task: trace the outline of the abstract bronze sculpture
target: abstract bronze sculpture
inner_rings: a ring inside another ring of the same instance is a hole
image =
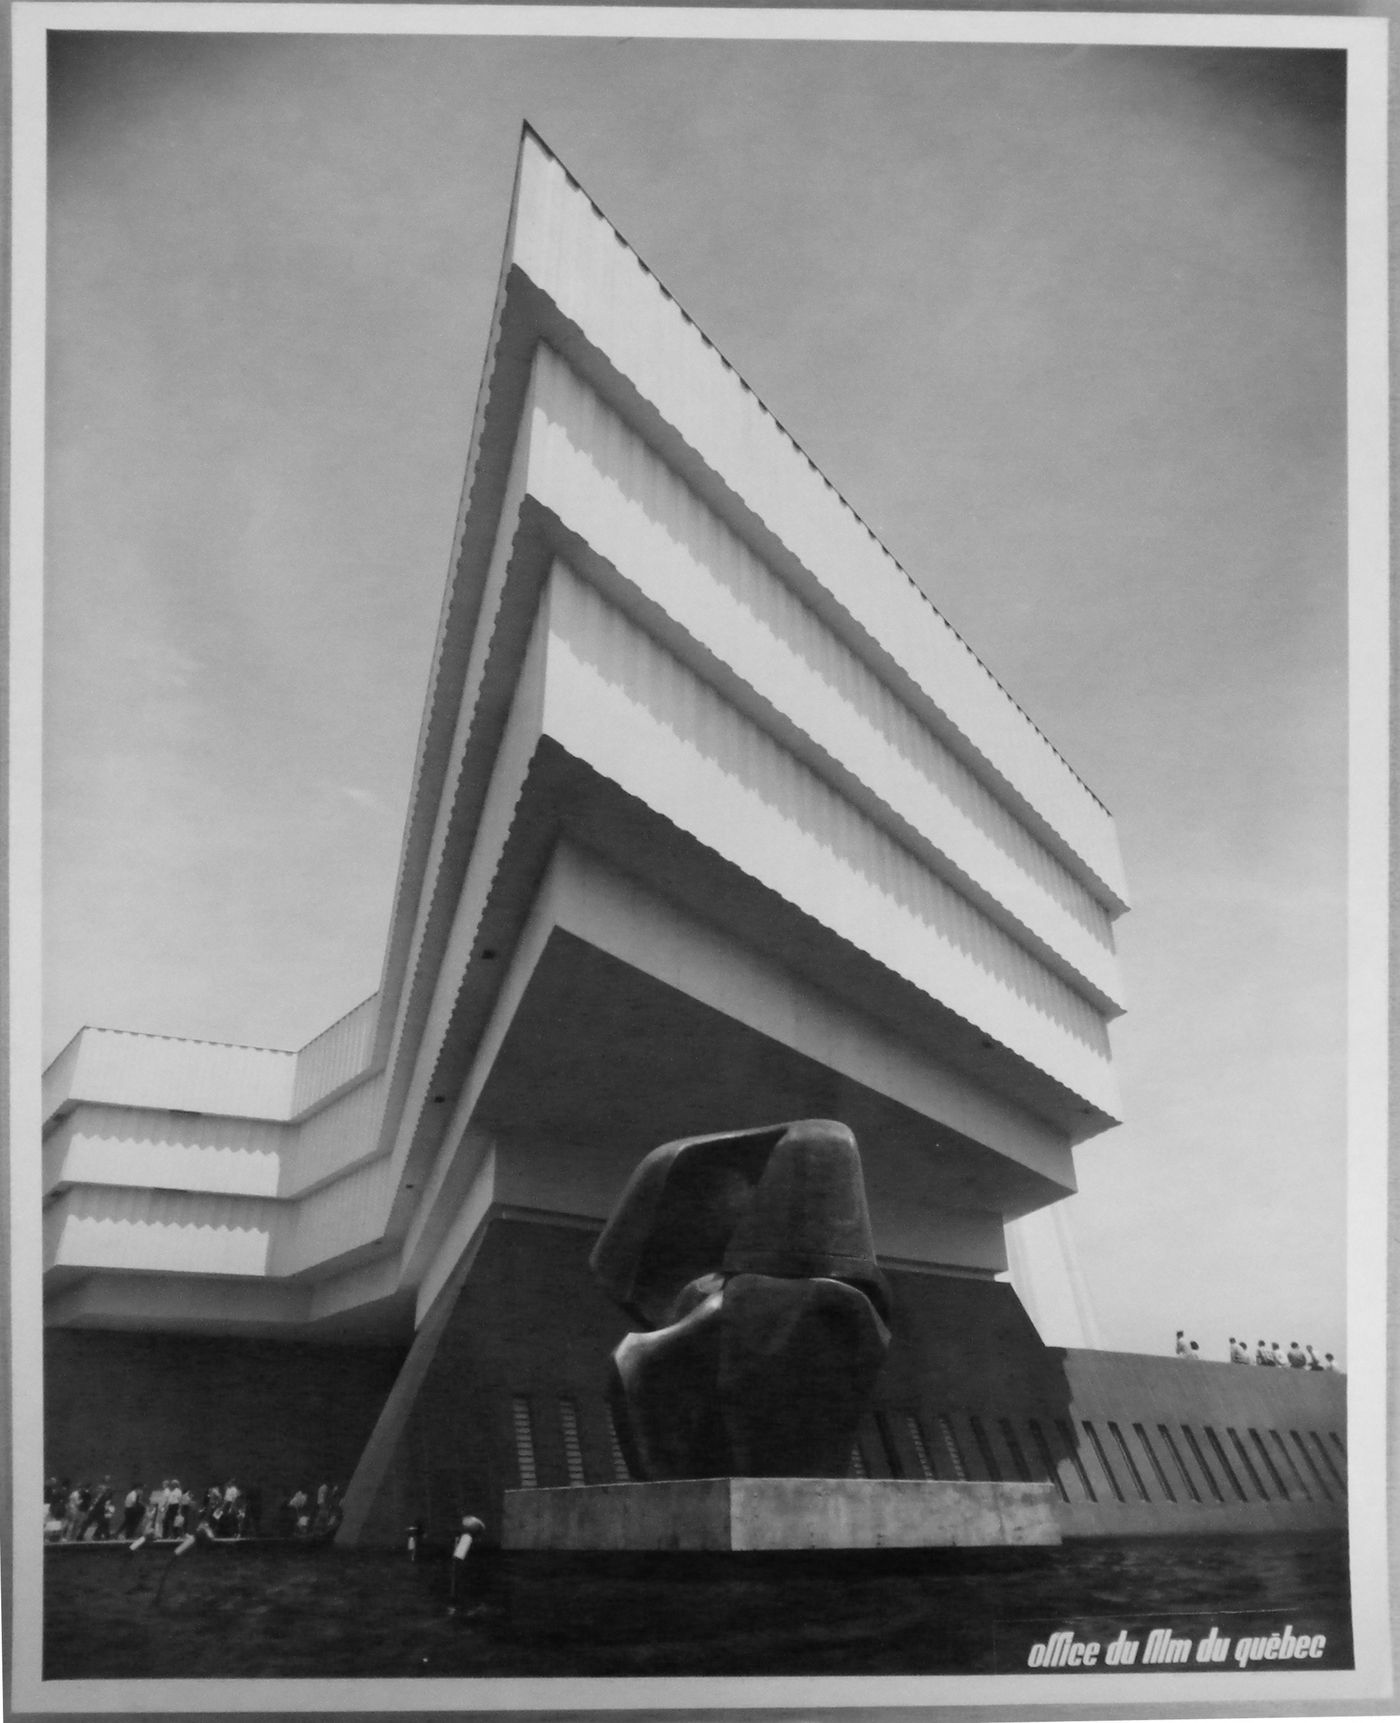
[[[811,1120],[671,1142],[644,1157],[625,1189],[589,1261],[600,1286],[647,1331],[627,1335],[613,1354],[611,1399],[620,1442],[634,1477],[647,1480],[726,1476],[845,1476],[857,1428],[889,1347],[889,1290],[875,1259],[858,1151],[850,1129],[833,1121]]]

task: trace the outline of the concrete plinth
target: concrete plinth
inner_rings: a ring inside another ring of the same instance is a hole
[[[506,1491],[502,1544],[515,1550],[712,1551],[770,1551],[1059,1544],[1060,1536],[1051,1484],[801,1478],[722,1478]]]

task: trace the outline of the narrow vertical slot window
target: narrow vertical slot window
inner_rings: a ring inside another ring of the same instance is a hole
[[[1255,1467],[1249,1454],[1235,1429],[1227,1426],[1226,1433],[1232,1444],[1239,1460],[1260,1498],[1266,1501],[1270,1499],[1268,1491]]]
[[[1192,1429],[1186,1425],[1181,1425],[1182,1431],[1200,1470],[1205,1478],[1215,1500],[1223,1503],[1224,1497],[1214,1475],[1207,1464],[1203,1453]]]
[[[618,1434],[614,1415],[609,1407],[607,1414],[607,1425],[615,1482],[624,1483],[633,1481]]]
[[[1345,1494],[1345,1485],[1336,1465],[1319,1435],[1311,1432],[1311,1439],[1326,1469],[1330,1474],[1335,1483],[1339,1493]]]
[[[1312,1493],[1292,1454],[1289,1450],[1280,1433],[1276,1430],[1270,1430],[1270,1435],[1304,1499],[1312,1501]]]
[[[955,1477],[959,1481],[967,1481],[967,1472],[963,1456],[950,1420],[940,1413],[937,1417],[938,1430]]]
[[[1070,1425],[1065,1420],[1056,1420],[1056,1426],[1064,1446],[1087,1499],[1091,1502],[1097,1502],[1097,1495],[1080,1456],[1076,1440]]]
[[[1003,1418],[999,1422],[1005,1444],[1021,1481],[1031,1482],[1031,1475],[1023,1450],[1010,1420]]]
[[[926,1480],[932,1480],[934,1476],[927,1448],[917,1420],[912,1412],[905,1412],[904,1417],[907,1433],[915,1453],[922,1477]]]
[[[1316,1465],[1308,1451],[1299,1432],[1295,1430],[1288,1432],[1324,1500],[1330,1501],[1332,1497]]]
[[[1089,1439],[1104,1475],[1107,1479],[1115,1497],[1120,1503],[1125,1501],[1124,1494],[1111,1467],[1106,1453],[1097,1432],[1090,1421],[1085,1420],[1082,1427]]]
[[[1070,1499],[1058,1466],[1054,1459],[1044,1432],[1038,1420],[1029,1418],[1028,1427],[1039,1457],[1049,1479],[1054,1483],[1061,1500],[1067,1503]]]
[[[1159,1433],[1192,1500],[1200,1504],[1201,1498],[1194,1481],[1186,1467],[1167,1424],[1159,1424]]]
[[[1120,1428],[1115,1422],[1109,1421],[1108,1428],[1116,1443],[1141,1501],[1151,1501],[1143,1479]]]
[[[585,1483],[585,1477],[576,1406],[571,1399],[560,1398],[559,1403],[560,1426],[563,1438],[567,1477],[570,1485],[581,1485]]]
[[[1001,1472],[989,1440],[980,1420],[976,1415],[969,1415],[969,1423],[988,1477],[992,1481],[1002,1481]]]
[[[530,1489],[538,1488],[538,1482],[530,1404],[524,1396],[515,1396],[512,1401],[513,1425],[517,1466],[520,1487]]]
[[[878,1410],[875,1415],[876,1428],[882,1444],[890,1475],[894,1480],[904,1477],[904,1465],[895,1436],[892,1421],[892,1414],[884,1410]]]
[[[1153,1447],[1143,1424],[1135,1422],[1133,1429],[1143,1451],[1146,1455],[1163,1496],[1168,1502],[1175,1503],[1177,1499],[1169,1479]]]
[[[1231,1466],[1216,1432],[1211,1427],[1203,1426],[1204,1432],[1213,1450],[1226,1479],[1239,1501],[1243,1502],[1247,1500],[1246,1494]]]
[[[1263,1441],[1259,1431],[1250,1427],[1247,1432],[1263,1464],[1274,1484],[1276,1492],[1281,1499],[1286,1501],[1290,1499],[1288,1488],[1272,1457]]]

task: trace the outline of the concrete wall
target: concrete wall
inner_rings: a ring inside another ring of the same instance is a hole
[[[488,1221],[466,1275],[420,1332],[394,1415],[369,1440],[406,1358],[401,1348],[65,1329],[46,1334],[46,1471],[76,1479],[211,1481],[228,1475],[263,1483],[269,1494],[298,1481],[349,1480],[368,1449],[375,1461],[360,1478],[359,1533],[367,1541],[392,1543],[420,1515],[442,1533],[462,1511],[478,1511],[495,1532],[505,1489],[627,1481],[604,1399],[609,1355],[628,1325],[594,1287],[585,1264],[595,1233],[588,1227],[498,1217]],[[1065,1535],[1304,1529],[1344,1523],[1346,1503],[1345,1379],[1337,1376],[1044,1347],[1010,1286],[992,1280],[893,1270],[894,1337],[873,1410],[858,1432],[857,1475],[887,1478],[1053,1483]]]
[[[894,1338],[874,1407],[858,1435],[858,1476],[1052,1483],[1066,1536],[1297,1529],[1342,1524],[1345,1516],[1345,1397],[1342,1377],[1182,1362],[1166,1357],[1066,1351],[1043,1346],[1010,1286],[1000,1282],[894,1270]],[[443,1535],[460,1512],[478,1512],[495,1535],[505,1489],[627,1481],[604,1399],[609,1354],[627,1325],[593,1286],[585,1264],[594,1234],[582,1228],[499,1218],[489,1222],[467,1280],[420,1342],[415,1388],[392,1428],[380,1431],[377,1467],[356,1522],[364,1541],[393,1542],[420,1515]]]
[[[1142,1529],[1267,1530],[1284,1523],[1300,1528],[1344,1522],[1347,1478],[1345,1378],[1338,1374],[1259,1368],[1111,1352],[1067,1351],[1063,1355],[1084,1478],[1075,1466],[1059,1466],[1058,1477],[1070,1500],[1061,1504],[1066,1523],[1075,1533],[1089,1534]]]
[[[382,1447],[370,1502],[355,1508],[363,1542],[398,1542],[404,1526],[420,1516],[442,1535],[464,1511],[477,1512],[496,1533],[504,1490],[521,1486],[626,1481],[627,1474],[614,1447],[605,1396],[609,1355],[628,1328],[626,1320],[594,1286],[585,1262],[597,1233],[572,1226],[494,1220],[488,1226],[464,1284],[439,1323],[431,1313],[417,1343],[430,1357],[410,1355],[409,1366],[422,1371],[421,1382],[394,1429],[375,1438]],[[365,1485],[357,1478],[352,1496]]]
[[[518,1550],[718,1550],[757,1551],[1054,1545],[1062,1541],[1049,1483],[999,1484],[856,1478],[728,1477],[506,1492],[503,1515],[503,1546]]]
[[[116,1030],[87,1027],[80,1031],[45,1073],[44,1114],[46,1120],[78,1100],[89,1100],[129,1107],[186,1109],[202,1113],[276,1120],[290,1117],[298,1055],[280,1050],[202,1042]]]
[[[1301,1529],[1342,1524],[1345,1517],[1345,1382],[1339,1375],[1187,1362],[1172,1357],[1043,1347],[1010,1286],[896,1273],[895,1341],[877,1393],[879,1405],[860,1433],[862,1459],[871,1476],[917,1476],[923,1464],[934,1477],[1054,1481],[1066,1535]]]
[[[77,1483],[109,1476],[123,1491],[138,1479],[149,1488],[168,1475],[201,1488],[213,1482],[261,1483],[269,1510],[279,1489],[348,1480],[403,1359],[402,1348],[326,1346],[235,1338],[212,1340],[162,1335],[51,1329],[45,1337],[45,1471]]]

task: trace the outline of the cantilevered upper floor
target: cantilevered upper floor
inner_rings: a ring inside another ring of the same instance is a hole
[[[508,235],[414,771],[380,991],[295,1055],[86,1029],[48,1072],[46,1169],[52,1320],[270,1327],[412,1321],[452,1273],[492,1211],[599,1220],[639,1155],[667,1137],[810,1114],[844,1117],[861,1137],[878,1246],[891,1260],[977,1275],[1003,1268],[1002,1224],[1073,1190],[1072,1146],[1117,1116],[1106,1024],[1121,1008],[1111,923],[1125,903],[1111,816],[532,133],[522,141]]]

